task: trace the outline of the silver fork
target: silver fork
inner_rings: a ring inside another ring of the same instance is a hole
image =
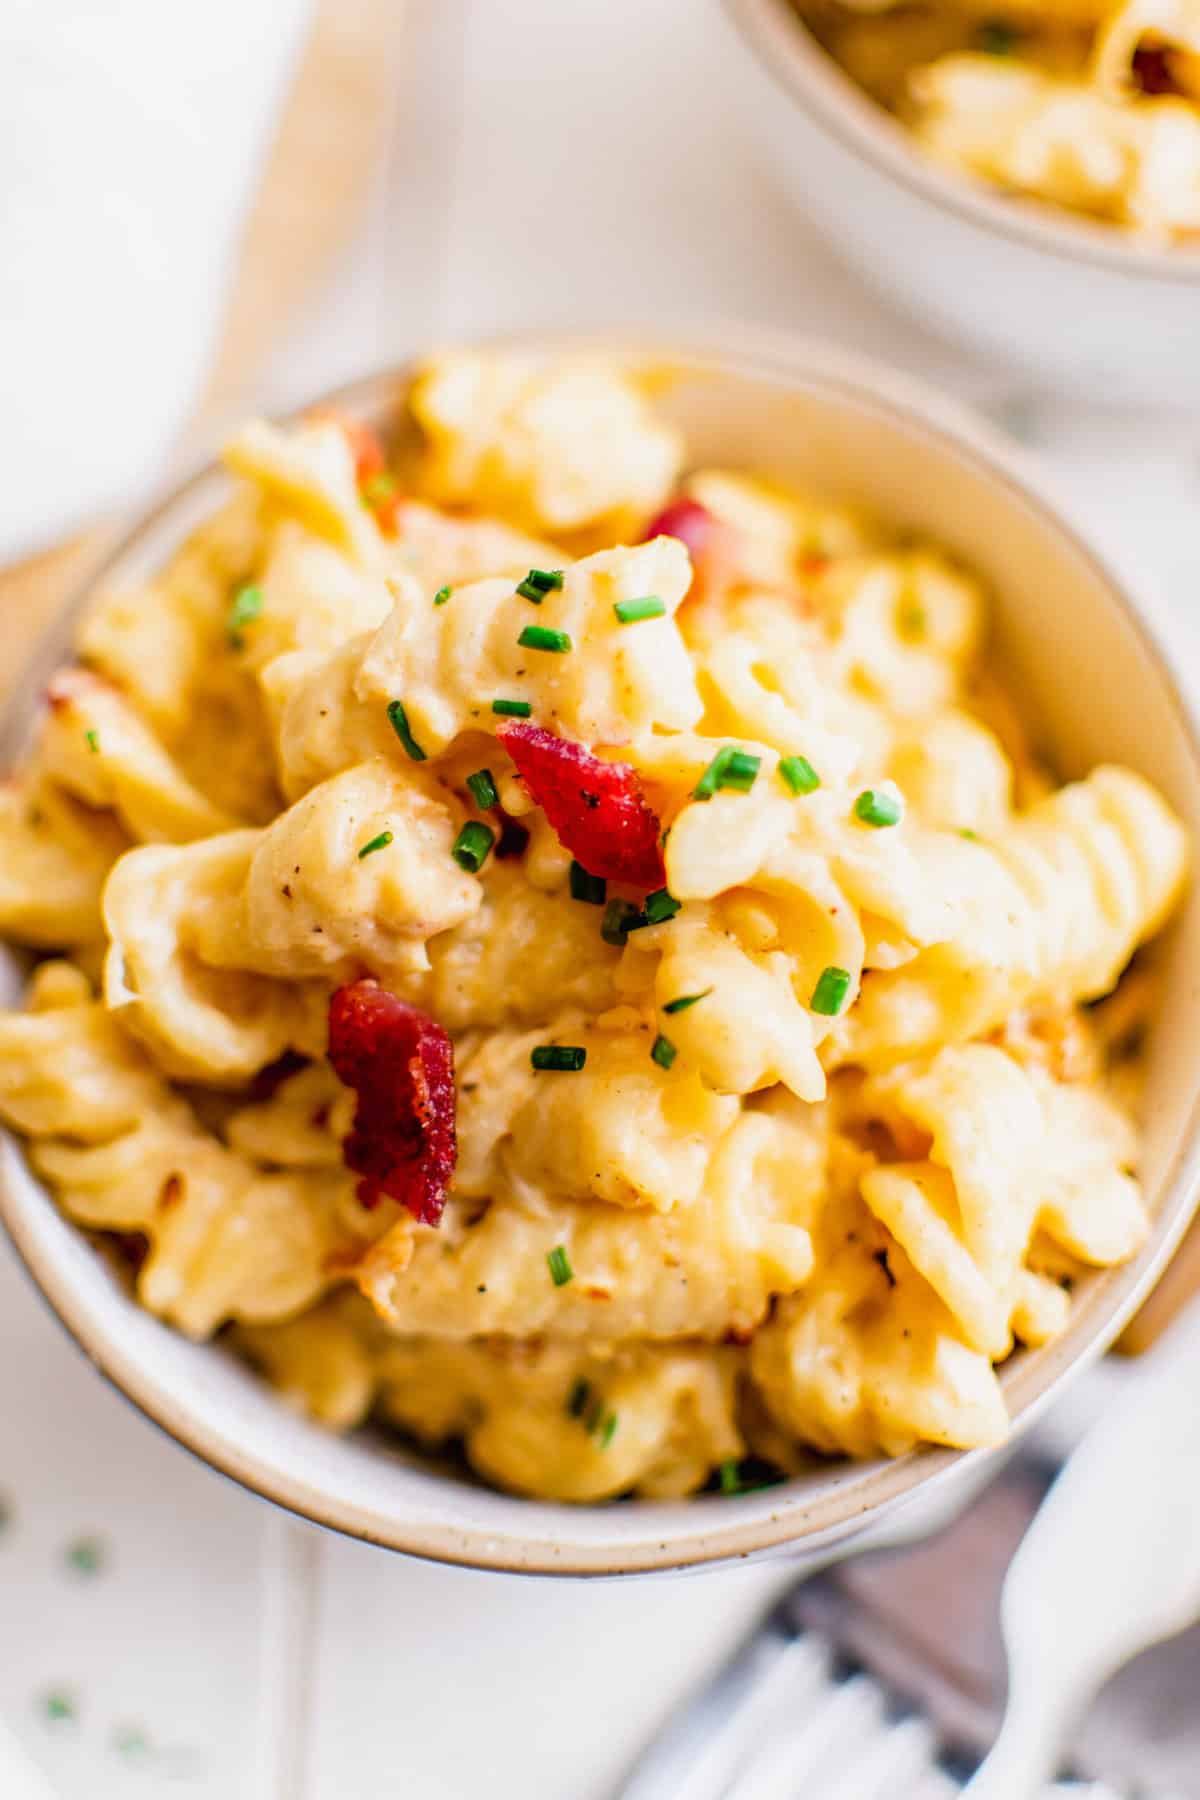
[[[904,1800],[949,1800],[976,1769],[997,1735],[1007,1696],[1006,1663],[1000,1627],[1000,1590],[1010,1562],[1058,1470],[1030,1453],[1015,1455],[956,1521],[927,1543],[859,1556],[797,1585],[783,1596],[710,1684],[676,1714],[633,1771],[619,1800]],[[1138,1657],[1108,1684],[1075,1733],[1063,1775],[1072,1784],[1055,1792],[1128,1800],[1200,1800],[1200,1625]]]

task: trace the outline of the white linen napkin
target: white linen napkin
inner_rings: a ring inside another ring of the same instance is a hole
[[[161,477],[163,456],[198,394],[219,327],[243,224],[310,19],[309,0],[59,0],[4,0],[0,14],[0,409],[5,429],[0,474],[0,563],[31,552]]]

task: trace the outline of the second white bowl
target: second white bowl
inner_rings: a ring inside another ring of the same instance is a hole
[[[1093,400],[1186,409],[1200,405],[1200,249],[1151,247],[1111,226],[1005,194],[939,166],[921,152],[902,125],[864,94],[812,37],[789,0],[723,0],[732,39],[727,64],[748,125],[789,194],[863,275],[924,322],[1046,383]]]

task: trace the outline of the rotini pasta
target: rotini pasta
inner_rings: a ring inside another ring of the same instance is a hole
[[[931,0],[918,6],[864,8],[847,0],[820,0],[803,8],[815,31],[855,78],[908,124],[922,148],[939,161],[995,185],[1165,241],[1191,238],[1200,227],[1200,12],[1192,0],[1150,5],[1148,0],[1017,0],[998,6]]]
[[[857,1456],[999,1442],[1008,1425],[998,1364],[1063,1329],[1078,1276],[1134,1255],[1147,1230],[1124,1054],[1146,1011],[1149,975],[1121,979],[1132,955],[1168,920],[1185,875],[1183,828],[1141,776],[1109,766],[1061,787],[1031,754],[1017,709],[982,660],[987,596],[970,571],[843,508],[734,470],[682,472],[683,447],[634,382],[600,364],[462,355],[431,365],[412,394],[420,446],[396,459],[349,419],[245,427],[228,449],[234,496],[142,592],[102,594],[81,634],[81,665],[56,677],[25,768],[0,794],[0,932],[38,953],[24,1010],[0,1014],[0,1110],[70,1218],[114,1247],[141,1303],[196,1339],[221,1331],[293,1404],[337,1431],[378,1420],[431,1449],[457,1440],[482,1476],[518,1492],[583,1503],[628,1492],[667,1497],[795,1469],[811,1450]]]

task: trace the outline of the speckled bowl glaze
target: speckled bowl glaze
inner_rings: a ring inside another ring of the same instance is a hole
[[[937,538],[981,571],[995,593],[995,647],[1045,728],[1045,740],[1065,776],[1107,757],[1127,762],[1157,782],[1200,836],[1200,739],[1165,655],[1149,638],[1130,595],[1040,493],[1038,475],[988,431],[906,380],[817,345],[725,338],[714,346],[634,340],[526,339],[533,349],[601,347],[626,364],[654,370],[661,409],[685,430],[694,461],[765,468]],[[779,1487],[740,1496],[567,1508],[493,1492],[371,1430],[338,1440],[295,1416],[222,1348],[189,1343],[135,1305],[85,1238],[62,1218],[11,1139],[0,1146],[0,1212],[20,1256],[56,1314],[104,1375],[178,1442],[246,1487],[328,1527],[386,1547],[456,1563],[513,1572],[611,1575],[671,1569],[783,1551],[816,1563],[917,1495],[945,1502],[981,1472],[981,1455],[924,1450],[887,1463],[831,1463]],[[1152,1239],[1134,1263],[1081,1284],[1069,1329],[1052,1347],[1011,1358],[1003,1379],[1017,1429],[1026,1425],[1067,1378],[1100,1352],[1136,1308],[1192,1213],[1197,1184],[1200,1039],[1193,1026],[1200,973],[1200,904],[1194,896],[1165,947],[1171,975],[1150,1048],[1144,1172],[1157,1212]],[[148,510],[111,559],[102,578],[134,579],[156,567],[222,493],[226,478],[210,466]],[[395,439],[407,430],[403,408],[411,367],[365,378],[330,398]],[[44,676],[67,655],[80,599],[43,644],[37,668],[5,722],[4,756],[18,754]],[[16,997],[21,971],[10,955],[1,970],[5,999]]]
[[[1091,399],[1183,409],[1200,402],[1200,247],[1157,245],[1064,209],[1004,194],[982,181],[940,165],[921,151],[903,125],[862,91],[812,37],[789,0],[722,0],[730,41],[726,64],[730,86],[742,103],[746,124],[783,188],[871,284],[885,291],[923,322],[1040,381]]]

